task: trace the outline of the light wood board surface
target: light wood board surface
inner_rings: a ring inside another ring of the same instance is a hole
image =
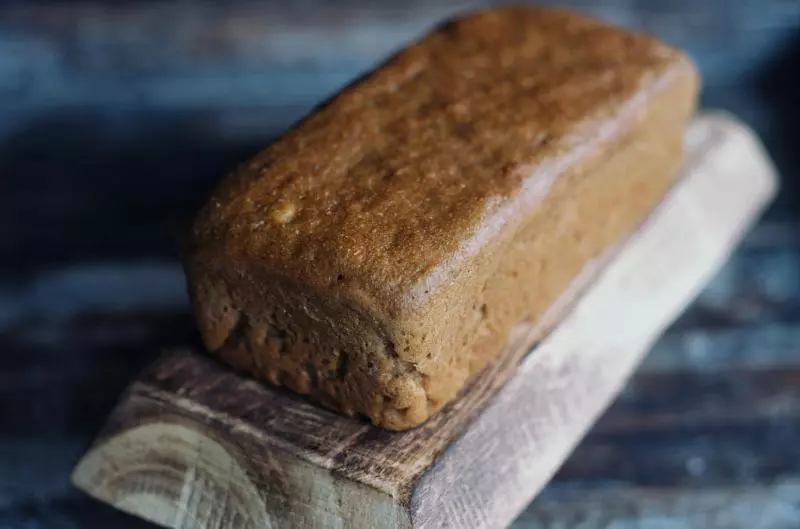
[[[609,404],[649,346],[704,286],[775,192],[774,172],[754,139],[743,127],[725,116],[699,118],[687,133],[688,154],[684,170],[668,197],[625,245],[602,260],[602,271],[576,282],[579,301],[572,295],[550,316],[561,322],[529,355],[525,355],[553,321],[517,326],[504,355],[476,378],[459,399],[423,427],[396,435],[319,409],[291,395],[242,378],[194,352],[177,352],[166,356],[128,389],[96,442],[74,471],[74,484],[96,498],[167,527],[505,527],[549,479],[604,408]],[[512,371],[516,373],[507,385],[497,387]]]

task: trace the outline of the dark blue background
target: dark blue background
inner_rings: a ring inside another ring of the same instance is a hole
[[[78,495],[68,484],[68,472],[128,380],[164,347],[196,343],[177,257],[177,240],[193,210],[218,178],[347,81],[447,15],[488,2],[303,1],[299,2],[95,2],[0,2],[0,355],[0,527],[138,527],[144,525]],[[556,481],[555,490],[597,482],[632,487],[767,487],[800,477],[800,347],[796,347],[800,317],[800,243],[798,225],[800,162],[800,2],[787,0],[576,0],[566,3],[612,21],[651,32],[692,52],[705,77],[704,107],[730,109],[758,130],[783,176],[783,192],[765,220],[722,274],[659,347],[663,354],[687,357],[673,369],[637,377],[611,416],[688,408],[683,402],[726,400],[767,403],[739,422],[715,416],[720,428],[678,421],[670,432],[591,437]],[[800,487],[785,502],[800,524]],[[694,351],[710,351],[716,360],[704,365]],[[613,464],[615,454],[630,459],[627,465]]]

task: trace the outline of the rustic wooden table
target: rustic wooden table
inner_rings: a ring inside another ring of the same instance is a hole
[[[129,528],[149,526],[80,495],[68,483],[69,472],[129,379],[167,347],[199,344],[186,303],[175,243],[187,217],[217,177],[354,74],[457,6],[415,2],[401,9],[389,3],[348,1],[328,5],[312,0],[290,9],[272,3],[227,5],[129,2],[113,8],[98,2],[0,6],[0,289],[0,340],[4,361],[0,376],[0,528]],[[657,345],[615,405],[603,417],[544,493],[520,516],[515,527],[689,527],[800,528],[800,196],[797,176],[800,172],[800,5],[792,1],[626,2],[609,0],[584,4],[613,20],[646,28],[692,50],[706,75],[705,106],[731,109],[760,133],[783,175],[783,191],[777,203],[705,293]]]

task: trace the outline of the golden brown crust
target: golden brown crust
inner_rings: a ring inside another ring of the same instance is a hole
[[[190,288],[206,345],[231,363],[348,412],[365,414],[378,425],[399,430],[418,424],[452,398],[468,377],[496,354],[511,325],[525,318],[536,318],[556,297],[586,261],[628,233],[665,192],[680,156],[680,132],[695,103],[696,75],[687,58],[652,39],[618,30],[568,12],[531,8],[503,8],[470,15],[439,28],[342,92],[223,182],[196,219],[186,259]]]

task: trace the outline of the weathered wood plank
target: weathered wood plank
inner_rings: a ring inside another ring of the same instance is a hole
[[[740,484],[744,486],[759,483],[768,483],[777,478],[800,475],[800,452],[797,447],[797,438],[800,433],[800,422],[795,418],[788,418],[783,422],[781,416],[761,422],[710,426],[706,427],[688,424],[685,429],[674,431],[664,430],[605,437],[599,435],[591,437],[573,455],[555,481],[579,484],[626,482],[644,487],[667,486],[682,488],[717,486],[728,484]]]
[[[662,205],[620,249],[568,315],[516,369],[517,363],[551,324],[550,320],[517,326],[504,355],[470,384],[459,398],[421,428],[395,434],[315,408],[295,396],[238,377],[207,359],[179,353],[164,360],[133,385],[114,413],[99,441],[75,470],[74,480],[86,491],[121,508],[168,526],[184,527],[188,513],[202,524],[235,519],[238,526],[260,526],[269,522],[289,527],[371,526],[378,516],[390,527],[500,527],[509,522],[550,477],[616,392],[653,340],[690,301],[719,266],[775,190],[771,172],[748,133],[724,118],[701,120],[686,134],[690,150],[684,173]],[[551,316],[560,320],[561,310],[572,307],[571,298]],[[498,391],[501,381],[516,370],[516,376]],[[734,192],[718,194],[719,185],[726,185]],[[497,395],[484,411],[489,395]]]
[[[301,11],[291,3],[271,2],[193,3],[189,10],[183,2],[109,4],[89,1],[36,5],[3,4],[0,9],[0,85],[6,104],[0,103],[0,136],[15,143],[73,127],[72,134],[62,134],[62,143],[93,130],[102,145],[112,138],[123,140],[169,137],[177,150],[182,144],[173,138],[218,138],[208,146],[219,149],[220,138],[246,143],[263,143],[346,82],[428,28],[456,12],[494,3],[468,0],[425,3],[397,8],[388,3],[339,4],[313,3]],[[700,63],[708,93],[721,86],[745,86],[745,79],[756,79],[800,24],[800,7],[784,0],[726,2],[719,0],[693,5],[689,16],[680,2],[633,3],[615,0],[600,2],[573,0],[567,4],[613,22],[647,31],[689,49]],[[711,104],[721,105],[718,97],[712,97]],[[752,96],[746,107],[757,106]]]
[[[0,527],[12,529],[73,529],[78,528],[83,529],[96,528],[109,529],[153,529],[154,525],[143,520],[136,518],[77,494],[71,494],[60,497],[52,498],[37,498],[32,496],[27,502],[21,503],[11,508],[0,510]]]
[[[800,526],[800,479],[795,478],[747,487],[718,487],[702,489],[638,488],[606,486],[548,491],[527,508],[511,527],[515,529],[557,529],[579,527],[583,529],[600,529],[612,527],[616,529],[793,529]]]
[[[754,369],[793,368],[800,364],[800,324],[796,319],[785,322],[767,322],[751,325],[743,324],[713,328],[698,326],[689,328],[677,326],[667,333],[654,347],[641,367],[641,372],[669,372],[677,370],[683,370],[696,373],[704,373],[736,369]]]
[[[146,3],[133,1],[111,7],[107,3],[86,1],[66,4],[0,5],[0,68],[0,89],[9,96],[0,105],[0,136],[30,136],[29,127],[41,126],[38,135],[83,113],[85,122],[73,132],[80,133],[93,124],[107,136],[130,139],[130,133],[150,122],[146,135],[157,137],[164,126],[196,138],[215,136],[262,141],[286,127],[319,101],[406,42],[455,12],[494,3],[468,0],[426,3],[398,8],[388,3],[339,4],[313,3],[303,10],[282,2],[193,3],[190,10],[181,2]],[[720,0],[694,5],[688,13],[681,2],[633,3],[615,0],[600,2],[574,0],[562,3],[614,22],[647,31],[689,49],[700,63],[707,87],[742,86],[745,80],[757,78],[800,24],[800,7],[782,0],[725,2]]]
[[[3,6],[0,36],[15,44],[0,56],[10,81],[2,85],[24,96],[23,103],[36,102],[70,106],[84,100],[96,105],[164,105],[193,106],[202,100],[227,105],[262,104],[265,92],[289,105],[292,101],[307,104],[309,91],[318,96],[336,88],[357,73],[451,14],[497,2],[453,0],[394,6],[391,2],[337,3],[314,2],[301,9],[290,3],[268,2],[194,3],[190,10],[181,2],[148,3],[131,2],[111,7],[103,2],[72,2],[68,5]],[[576,8],[619,24],[639,28],[691,49],[698,57],[711,84],[741,79],[742,73],[755,68],[800,22],[800,10],[795,3],[778,0],[728,2],[717,0],[692,5],[688,12],[682,2],[633,3],[620,0],[548,2]],[[202,75],[208,82],[193,84],[187,76]],[[96,98],[89,100],[90,88],[84,80],[92,80]],[[34,91],[23,89],[35,81],[41,82]],[[232,87],[237,91],[235,99],[224,93]]]
[[[753,423],[760,421],[768,422],[779,417],[787,421],[800,417],[800,368],[783,368],[770,370],[731,370],[723,372],[707,373],[676,372],[668,374],[640,373],[635,377],[620,396],[615,406],[594,428],[594,433],[600,435],[614,435],[638,432],[645,434],[666,430],[719,427]]]
[[[637,374],[617,401],[597,423],[592,431],[563,467],[554,481],[575,483],[622,482],[643,486],[678,487],[745,485],[800,475],[800,446],[796,441],[800,436],[800,369],[769,371],[752,370],[697,374],[682,373],[666,374]]]
[[[564,529],[578,527],[582,529],[710,529],[795,529],[800,523],[800,510],[797,505],[800,497],[800,478],[796,477],[769,483],[738,486],[687,489],[661,488],[640,488],[606,484],[585,488],[570,486],[549,488],[511,524],[511,529]],[[0,527],[24,527],[28,529],[67,529],[96,527],[122,529],[153,529],[153,525],[86,498],[71,495],[48,502],[31,501],[12,510],[0,511]]]

